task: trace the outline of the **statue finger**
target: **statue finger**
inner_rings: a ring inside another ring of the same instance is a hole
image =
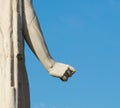
[[[69,69],[65,72],[67,73],[69,77],[71,77],[73,73],[73,71],[72,71],[68,68]]]
[[[73,73],[77,70],[71,66],[69,66],[69,68],[72,72]]]
[[[69,76],[66,72],[61,78],[62,81],[67,81]]]

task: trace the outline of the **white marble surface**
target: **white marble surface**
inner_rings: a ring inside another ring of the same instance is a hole
[[[33,52],[37,57],[46,69],[50,74],[51,75],[60,78],[64,81],[67,81],[68,77],[69,77],[75,72],[74,68],[70,66],[65,64],[59,63],[53,60],[49,53],[39,25],[38,21],[31,3],[31,0],[0,0],[0,108],[30,108],[29,86],[25,67],[24,56],[24,39],[26,40]]]

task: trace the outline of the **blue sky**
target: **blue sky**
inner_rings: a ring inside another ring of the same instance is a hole
[[[34,7],[37,15],[49,49],[51,54],[55,60],[61,62],[70,64],[76,68],[77,70],[76,74],[67,82],[65,83],[58,79],[50,76],[30,50],[26,44],[25,50],[26,58],[26,65],[29,78],[31,98],[31,108],[120,108],[120,0],[59,0],[33,0]]]

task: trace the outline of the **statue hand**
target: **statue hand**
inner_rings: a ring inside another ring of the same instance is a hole
[[[62,81],[67,81],[69,77],[71,77],[74,73],[76,70],[72,67],[68,65],[61,63],[55,63],[55,65],[51,68],[49,70],[50,75],[52,75],[52,76],[60,78]]]

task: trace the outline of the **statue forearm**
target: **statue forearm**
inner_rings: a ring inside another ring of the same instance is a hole
[[[33,52],[34,52],[37,57],[41,62],[46,69],[49,70],[49,68],[51,68],[55,63],[55,62],[50,55],[46,44],[41,31],[40,32],[40,28],[37,21],[36,17],[34,17],[33,21],[31,23],[28,28],[28,33],[24,35],[25,38],[27,42],[31,48]]]
[[[61,78],[63,81],[67,81],[68,77],[71,77],[72,75],[75,71],[76,70],[72,67],[68,65],[61,63],[55,62],[51,57],[48,50],[44,39],[41,31],[37,22],[37,20],[38,19],[34,18],[30,25],[28,29],[28,34],[30,35],[25,35],[25,37],[29,45],[38,58],[41,62],[45,68],[46,68],[50,75]]]

